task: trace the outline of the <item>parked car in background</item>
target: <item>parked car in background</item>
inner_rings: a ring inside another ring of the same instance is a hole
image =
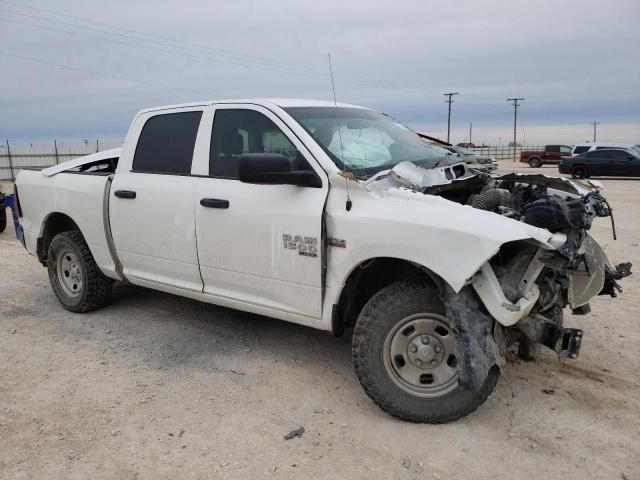
[[[567,157],[563,157],[559,167],[560,173],[571,174],[573,178],[581,179],[596,176],[640,176],[640,152],[634,148],[612,148],[608,149],[598,149],[574,156]]]
[[[530,167],[535,168],[541,167],[544,164],[559,164],[562,157],[565,156],[570,155],[572,151],[571,147],[564,145],[546,145],[542,151],[522,151],[520,155],[520,162],[524,163],[528,163]]]
[[[477,148],[477,146],[475,144],[471,143],[460,143],[456,144],[457,147],[470,148]]]
[[[605,143],[607,144],[599,143],[593,143],[589,144],[581,144],[574,146],[572,150],[571,155],[576,155],[584,153],[595,150],[622,148],[633,148],[640,151],[640,145],[619,144]]]

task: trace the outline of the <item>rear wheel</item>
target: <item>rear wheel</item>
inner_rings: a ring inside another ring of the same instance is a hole
[[[108,303],[111,293],[113,281],[104,275],[99,269],[81,233],[77,231],[68,231],[56,235],[51,242],[48,252],[47,263],[50,282],[56,296],[65,309],[74,312],[85,312],[96,309]]]
[[[588,171],[586,167],[582,165],[577,165],[572,168],[571,173],[572,177],[576,179],[583,179],[588,177]]]
[[[541,159],[537,157],[532,157],[534,158],[529,159],[529,166],[533,168],[538,168],[542,166],[542,163]]]
[[[470,413],[483,403],[496,385],[499,375],[497,367],[491,370],[480,389],[474,391],[461,389],[458,382],[457,356],[455,346],[455,333],[445,315],[444,308],[433,288],[426,284],[417,282],[401,281],[392,284],[374,295],[363,309],[356,323],[353,336],[353,355],[356,372],[362,386],[371,399],[386,412],[403,420],[419,423],[442,423],[455,420]]]

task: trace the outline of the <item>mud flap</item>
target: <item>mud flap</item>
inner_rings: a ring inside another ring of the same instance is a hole
[[[446,310],[447,317],[456,334],[456,353],[460,387],[467,390],[477,390],[481,388],[491,369],[495,366],[501,367],[505,363],[504,356],[505,347],[503,337],[499,335],[494,336],[494,320],[485,313],[472,287],[464,287],[457,295],[450,287],[446,286],[439,293]],[[502,345],[498,345],[496,338]]]

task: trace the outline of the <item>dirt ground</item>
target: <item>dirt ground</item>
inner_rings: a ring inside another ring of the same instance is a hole
[[[454,423],[440,426],[406,424],[383,413],[364,394],[353,371],[348,340],[303,327],[130,286],[116,288],[111,306],[89,314],[77,315],[63,309],[52,294],[46,270],[17,243],[12,228],[0,235],[0,479],[326,478],[437,479],[555,478],[640,479],[640,272],[624,281],[625,292],[618,298],[598,297],[592,303],[593,313],[587,317],[568,317],[567,324],[586,330],[580,359],[562,362],[548,352],[538,364],[523,363],[511,355],[494,393],[478,411]],[[615,261],[631,261],[640,268],[640,180],[604,179],[605,191],[615,211],[619,240],[613,242],[608,219],[597,219],[592,232]],[[286,441],[282,436],[303,425],[304,436]],[[554,175],[554,166],[538,170]]]

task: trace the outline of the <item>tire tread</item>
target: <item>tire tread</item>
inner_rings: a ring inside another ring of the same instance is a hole
[[[50,281],[55,294],[65,309],[77,313],[82,313],[91,311],[99,308],[107,304],[111,297],[113,280],[107,277],[101,272],[94,259],[85,240],[80,231],[75,230],[60,233],[52,240],[49,248],[47,262],[49,273]],[[56,244],[61,242],[69,243],[76,249],[83,264],[85,277],[86,290],[83,294],[80,302],[76,304],[68,302],[66,296],[59,285],[55,269],[55,256],[54,252]]]
[[[417,281],[398,281],[381,290],[370,299],[363,309],[356,323],[353,335],[352,345],[355,370],[362,387],[375,404],[389,414],[402,420],[417,423],[447,423],[458,419],[477,409],[488,397],[497,383],[499,372],[494,369],[487,378],[481,388],[475,392],[455,391],[453,395],[458,394],[465,397],[464,402],[448,402],[446,397],[442,399],[431,400],[428,402],[437,402],[437,409],[430,408],[420,412],[405,408],[396,401],[392,395],[382,390],[371,374],[372,367],[368,353],[369,349],[370,333],[382,317],[388,315],[389,305],[400,302],[405,302],[418,298],[426,299],[433,307],[433,313],[444,313],[444,309],[434,288],[425,282]]]

